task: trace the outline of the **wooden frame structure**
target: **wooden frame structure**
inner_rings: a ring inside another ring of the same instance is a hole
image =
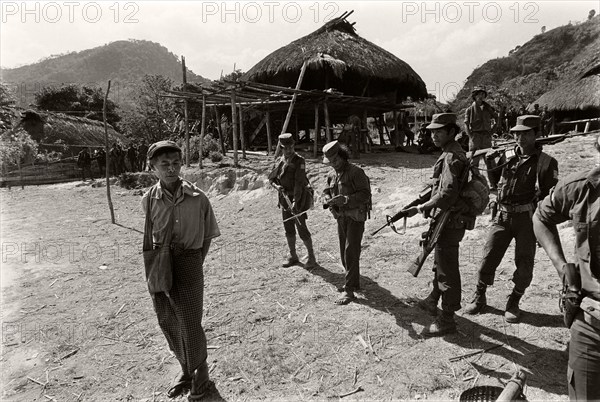
[[[222,133],[219,124],[217,108],[231,108],[233,135],[233,153],[234,165],[238,167],[238,142],[241,138],[242,158],[245,158],[246,147],[250,145],[262,128],[266,126],[267,140],[267,154],[271,154],[273,150],[271,119],[274,113],[287,113],[282,129],[286,133],[293,112],[296,117],[296,131],[298,131],[298,124],[302,124],[306,127],[315,128],[315,140],[313,144],[313,156],[317,157],[321,128],[319,121],[319,108],[323,110],[326,143],[333,140],[332,124],[343,123],[349,115],[362,116],[362,124],[366,129],[366,120],[368,116],[378,117],[388,111],[396,111],[412,107],[414,105],[397,104],[387,99],[343,95],[331,90],[299,90],[302,79],[301,72],[296,89],[248,81],[223,81],[200,85],[201,92],[170,91],[162,96],[186,102],[198,102],[202,103],[201,133],[205,133],[206,115],[209,109],[213,111],[222,149],[224,151],[223,138],[226,133]],[[245,112],[253,109],[259,111],[264,116],[256,129],[247,141],[242,123]]]

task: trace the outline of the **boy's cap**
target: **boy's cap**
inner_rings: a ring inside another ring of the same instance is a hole
[[[164,141],[159,141],[150,145],[150,146],[147,153],[147,159],[151,159],[158,150],[166,148],[171,149],[174,151],[180,152],[181,154],[182,150],[181,149],[175,142],[167,140],[162,140]]]

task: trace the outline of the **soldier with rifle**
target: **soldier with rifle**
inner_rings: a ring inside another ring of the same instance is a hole
[[[364,231],[365,222],[368,217],[371,206],[371,197],[370,182],[364,171],[356,165],[348,162],[349,154],[348,148],[337,141],[333,141],[323,146],[323,162],[331,165],[334,169],[327,175],[327,183],[323,193],[325,201],[324,208],[328,208],[337,222],[337,227],[341,259],[342,264],[345,270],[345,282],[343,288],[338,289],[342,292],[341,297],[334,302],[339,305],[346,305],[355,299],[354,291],[360,291],[360,270],[359,266],[362,238]]]
[[[573,174],[560,181],[545,199],[540,204],[533,218],[533,225],[536,237],[545,250],[561,279],[566,290],[563,297],[565,325],[570,328],[570,339],[567,378],[570,401],[600,400],[600,236],[600,167],[597,165],[590,170]],[[568,263],[563,251],[557,225],[571,219],[575,235],[575,253],[576,263]],[[594,143],[600,157],[600,135]]]
[[[312,269],[318,266],[314,252],[312,238],[306,223],[307,217],[307,211],[312,206],[313,194],[306,175],[304,158],[295,152],[295,142],[291,133],[284,133],[279,136],[279,143],[283,153],[269,177],[270,184],[279,191],[278,205],[282,210],[282,216],[285,233],[290,255],[281,267],[289,267],[300,263],[296,250],[296,229],[307,250],[308,256],[303,268]]]
[[[486,288],[494,283],[495,272],[502,260],[511,241],[515,239],[515,261],[516,269],[513,275],[514,288],[507,301],[504,315],[506,322],[515,323],[519,321],[521,311],[519,307],[520,299],[532,281],[536,244],[533,232],[532,218],[537,202],[545,197],[558,180],[558,161],[542,151],[542,146],[536,143],[536,139],[541,133],[541,118],[535,115],[526,115],[517,117],[517,123],[510,131],[515,137],[517,145],[503,152],[498,162],[498,166],[501,170],[497,199],[498,213],[488,234],[483,257],[478,273],[478,281],[475,292],[465,310],[466,314],[478,314],[486,305]],[[488,154],[488,159],[498,153],[492,150]]]
[[[475,218],[467,215],[468,211],[464,204],[459,201],[459,194],[462,183],[469,171],[469,162],[462,147],[455,141],[455,136],[461,131],[456,123],[457,116],[452,113],[435,114],[427,128],[432,130],[434,143],[443,151],[434,166],[431,196],[423,203],[403,210],[409,218],[418,213],[433,217],[431,228],[438,229],[434,241],[435,253],[433,289],[426,299],[419,302],[419,306],[432,315],[437,316],[437,307],[441,297],[442,315],[422,333],[426,336],[443,336],[457,331],[454,313],[461,308],[461,281],[459,269],[459,245],[467,229],[474,227]]]

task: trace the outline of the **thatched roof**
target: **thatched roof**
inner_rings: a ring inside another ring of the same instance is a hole
[[[29,133],[34,140],[42,144],[53,144],[59,141],[63,144],[68,145],[76,145],[96,147],[104,146],[105,142],[105,135],[103,122],[98,121],[85,118],[67,115],[59,113],[28,110],[21,114],[22,119],[19,124]],[[117,141],[124,144],[130,141],[121,134],[115,131],[113,127],[108,124],[108,134],[110,143]]]
[[[254,66],[244,75],[243,79],[258,82],[290,87],[296,85],[303,63],[307,60],[307,68],[301,88],[309,90],[334,88],[346,95],[361,96],[389,96],[397,89],[396,102],[409,96],[416,100],[427,97],[426,87],[419,75],[406,63],[391,53],[357,35],[354,26],[345,19],[348,15],[344,14],[326,24],[312,33],[292,42],[270,54]]]
[[[554,111],[591,110],[597,109],[600,113],[600,64],[586,71],[577,79],[565,82],[554,89],[544,94],[531,104],[547,105],[549,110]]]

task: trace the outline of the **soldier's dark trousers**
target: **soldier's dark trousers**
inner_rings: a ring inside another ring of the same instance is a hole
[[[497,217],[488,234],[484,250],[484,256],[478,274],[479,280],[488,285],[493,285],[496,270],[503,258],[508,247],[513,239],[515,239],[515,253],[514,260],[516,267],[513,277],[515,288],[522,292],[530,285],[533,277],[533,269],[536,250],[536,242],[530,212],[513,213],[499,212]]]
[[[295,237],[296,233],[296,227],[298,232],[299,236],[302,240],[310,240],[311,236],[306,223],[307,218],[307,214],[303,214],[295,219],[291,219],[283,223],[286,237]],[[293,214],[282,208],[282,215],[283,221],[293,216]]]
[[[441,233],[435,248],[435,253],[434,274],[435,272],[434,287],[437,280],[437,286],[441,292],[442,296],[442,311],[453,312],[461,309],[461,281],[459,269],[459,244],[465,233],[465,228],[445,228]]]
[[[341,261],[345,269],[345,282],[344,289],[347,291],[354,291],[360,289],[360,271],[359,264],[361,249],[361,244],[365,223],[356,221],[348,217],[341,216],[337,219],[338,227],[338,234],[339,240]]]
[[[600,400],[600,329],[595,328],[583,320],[583,312],[580,312],[574,321],[570,329],[571,337],[569,348],[569,360],[567,374],[569,397],[571,401],[585,401]]]

